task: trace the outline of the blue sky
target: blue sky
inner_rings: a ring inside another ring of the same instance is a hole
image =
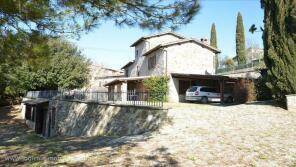
[[[235,56],[235,34],[237,13],[241,12],[243,18],[245,30],[246,44],[251,43],[256,44],[262,47],[262,33],[259,32],[252,34],[247,31],[252,24],[257,24],[257,27],[263,26],[263,11],[260,6],[260,0],[200,0],[201,10],[191,23],[183,26],[175,32],[188,37],[198,38],[205,37],[210,38],[210,31],[212,23],[215,23],[217,32],[218,48],[222,51],[221,56],[227,56],[231,57]],[[116,27],[112,22],[105,22],[96,29],[87,34],[83,34],[79,40],[70,40],[75,42],[82,51],[85,56],[89,58],[94,62],[98,64],[103,64],[111,68],[118,69],[134,58],[134,50],[129,46],[135,41],[142,36],[158,33],[158,31],[143,30],[137,27]]]

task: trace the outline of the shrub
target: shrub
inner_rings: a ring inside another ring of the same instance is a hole
[[[252,80],[248,80],[240,79],[236,85],[235,84],[234,91],[234,102],[237,103],[245,103],[251,101],[256,100],[255,88],[254,84]]]
[[[272,98],[272,94],[269,88],[267,87],[266,82],[267,82],[266,79],[262,78],[260,78],[254,81],[256,95],[256,99],[260,101],[267,100],[271,100]]]
[[[150,100],[155,100],[159,101],[162,100],[167,101],[168,88],[168,84],[169,78],[167,76],[163,76],[159,77],[160,76],[154,76],[156,77],[151,77],[144,80],[143,83],[145,87],[149,90],[150,94]]]

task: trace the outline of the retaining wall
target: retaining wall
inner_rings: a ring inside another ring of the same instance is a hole
[[[155,130],[159,128],[164,122],[166,120],[167,110],[148,107],[131,106],[121,105],[103,104],[87,102],[76,101],[72,101],[52,100],[49,104],[49,111],[55,108],[56,112],[56,116],[54,128],[54,134],[58,135],[75,136],[85,136],[108,135],[133,135]]]
[[[287,107],[288,111],[296,111],[296,94],[292,94],[294,95],[286,95]]]

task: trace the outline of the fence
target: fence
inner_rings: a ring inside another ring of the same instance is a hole
[[[31,98],[49,98],[47,99],[55,98],[63,100],[75,100],[91,102],[101,102],[115,104],[125,104],[137,106],[146,106],[159,107],[163,107],[163,102],[165,98],[164,94],[160,93],[142,92],[131,91],[125,92],[101,92],[95,91],[91,92],[87,91],[72,91],[65,90],[61,91],[28,91],[26,95],[26,97]]]

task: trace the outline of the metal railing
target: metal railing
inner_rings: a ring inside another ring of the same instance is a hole
[[[253,69],[257,67],[261,67],[259,66],[263,64],[263,61],[253,61],[255,62],[244,64],[242,64],[234,66],[222,68],[218,68],[216,71],[217,74],[222,73],[224,73],[234,71],[246,69]]]
[[[163,103],[165,98],[165,95],[161,93],[143,92],[130,91],[124,92],[103,92],[95,91],[91,92],[87,91],[62,90],[60,91],[29,91],[27,92],[25,97],[30,98],[47,98],[49,99],[54,98],[62,100],[75,100],[89,102],[97,102],[115,104],[121,104],[139,106],[163,107]]]

